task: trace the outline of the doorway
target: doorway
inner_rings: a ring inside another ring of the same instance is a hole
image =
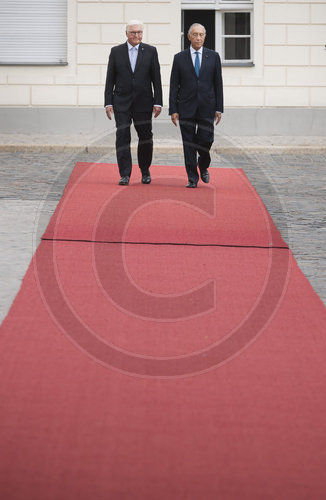
[[[183,34],[182,41],[182,49],[188,48],[190,44],[187,35],[189,27],[194,23],[198,23],[203,25],[206,30],[205,47],[210,49],[215,50],[215,10],[182,10],[182,30]]]

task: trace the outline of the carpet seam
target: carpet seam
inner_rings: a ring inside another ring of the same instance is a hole
[[[216,247],[239,248],[248,248],[267,249],[271,248],[278,249],[289,250],[289,246],[273,246],[251,245],[220,244],[208,243],[207,244],[193,243],[161,242],[143,242],[121,241],[93,240],[81,239],[75,239],[53,238],[46,238],[42,237],[40,241],[51,241],[83,243],[113,244],[119,244],[142,245],[156,245],[187,246],[210,247]]]

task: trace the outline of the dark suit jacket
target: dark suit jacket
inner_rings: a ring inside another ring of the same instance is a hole
[[[118,111],[127,111],[133,106],[134,111],[141,111],[148,112],[152,111],[154,104],[162,105],[162,91],[160,69],[156,47],[140,43],[134,74],[132,71],[129,58],[127,42],[112,48],[109,58],[105,90],[105,105],[112,105]]]
[[[190,118],[195,116],[198,110],[200,116],[204,118],[210,118],[214,117],[216,111],[223,112],[223,89],[220,57],[217,52],[203,47],[202,60],[198,79],[195,71],[189,48],[175,55],[171,72],[170,85],[169,114],[179,113],[180,118]]]

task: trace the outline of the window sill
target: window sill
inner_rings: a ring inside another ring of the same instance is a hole
[[[252,62],[233,62],[235,63],[229,62],[222,62],[222,67],[253,67],[256,65]]]
[[[0,66],[67,66],[68,64],[68,62],[56,63],[37,63],[17,62],[4,62],[0,61]]]

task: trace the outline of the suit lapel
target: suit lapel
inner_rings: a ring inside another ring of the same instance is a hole
[[[124,45],[123,49],[125,62],[127,66],[127,67],[132,74],[132,70],[129,57],[129,50],[127,42]]]
[[[135,73],[138,70],[141,65],[142,60],[144,55],[145,50],[142,43],[140,43],[138,49],[138,53],[135,68]]]
[[[195,77],[197,78],[197,76],[192,59],[190,47],[185,51],[186,53],[186,58],[188,62],[191,66],[192,71]]]
[[[200,69],[199,75],[201,75],[202,71],[204,71],[206,66],[208,62],[209,55],[208,55],[209,53],[205,47],[203,47],[202,58]]]

